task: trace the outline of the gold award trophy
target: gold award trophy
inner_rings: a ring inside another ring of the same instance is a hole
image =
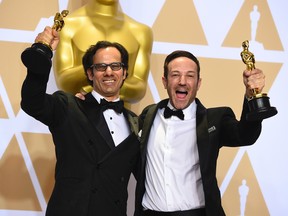
[[[271,117],[277,114],[277,110],[275,107],[271,107],[270,105],[269,98],[266,93],[262,93],[256,88],[257,89],[252,89],[253,96],[252,97],[248,99],[248,104],[250,112],[247,114],[246,119],[250,121],[260,120]],[[255,69],[255,61],[254,54],[252,53],[248,50],[249,46],[249,42],[250,41],[246,40],[242,43],[243,50],[240,55],[241,55],[242,61],[246,64],[247,68],[247,70],[250,70]]]
[[[24,50],[21,55],[21,59],[23,63],[26,67],[32,71],[36,72],[40,70],[40,72],[42,67],[43,67],[47,68],[52,66],[52,62],[51,59],[53,55],[52,52],[53,51],[50,45],[44,42],[38,41],[36,43],[32,44],[32,46]],[[65,17],[69,14],[69,10],[63,10],[61,13],[57,12],[54,18],[54,25],[51,27],[57,31],[61,31],[65,23],[64,22],[64,17]]]

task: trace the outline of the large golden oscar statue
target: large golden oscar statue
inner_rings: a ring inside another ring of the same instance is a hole
[[[134,103],[138,101],[144,97],[146,91],[147,81],[150,65],[150,57],[152,49],[153,37],[151,28],[134,20],[123,13],[118,0],[90,0],[87,4],[70,14],[65,20],[65,27],[61,32],[60,36],[61,40],[56,52],[53,65],[54,67],[55,77],[58,88],[70,92],[74,94],[81,91],[88,92],[92,90],[87,81],[82,64],[82,57],[86,50],[100,40],[107,40],[113,42],[117,42],[123,45],[129,51],[129,61],[128,76],[121,90],[121,97],[125,102]]]

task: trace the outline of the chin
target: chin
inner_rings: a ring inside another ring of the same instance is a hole
[[[185,104],[181,103],[175,103],[174,106],[176,109],[185,109],[187,106],[186,102]]]

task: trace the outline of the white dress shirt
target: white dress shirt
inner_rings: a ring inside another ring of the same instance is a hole
[[[105,119],[113,139],[115,146],[119,145],[122,141],[128,137],[130,133],[129,125],[124,116],[123,113],[120,114],[116,112],[112,109],[108,109],[103,112],[103,114]],[[94,90],[93,89],[92,94],[99,104],[102,98],[103,99],[105,98],[102,96]],[[121,100],[118,98],[119,99],[112,101],[115,102]]]
[[[146,175],[145,184],[146,190],[142,202],[143,208],[158,211],[181,211],[204,207],[205,205],[203,188],[200,171],[198,150],[197,146],[196,129],[196,102],[194,101],[190,106],[183,110],[184,114],[184,121],[175,116],[165,119],[163,115],[164,109],[159,109],[154,120],[151,130],[147,148],[147,154]],[[169,102],[168,106],[173,109],[173,108]]]

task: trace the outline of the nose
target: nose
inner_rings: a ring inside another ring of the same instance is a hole
[[[105,75],[109,75],[110,76],[113,72],[113,71],[110,66],[107,66],[106,70],[105,71]]]
[[[186,85],[186,77],[183,75],[182,74],[179,78],[179,85]]]

